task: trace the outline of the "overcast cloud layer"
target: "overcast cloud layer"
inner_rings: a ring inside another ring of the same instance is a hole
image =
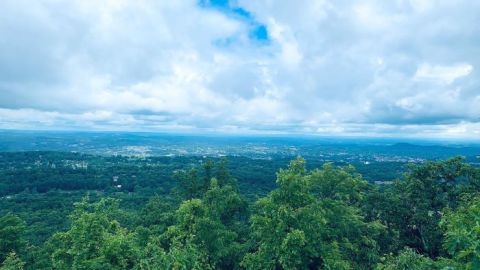
[[[36,0],[2,0],[0,10],[0,129],[75,129],[170,131],[201,131],[287,133],[307,133],[328,135],[412,136],[480,138],[480,1],[462,0],[391,0],[345,1],[339,0],[297,1],[248,0],[207,2],[191,0],[160,1],[154,0]]]

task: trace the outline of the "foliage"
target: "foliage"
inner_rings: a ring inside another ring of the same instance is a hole
[[[77,204],[73,213],[71,216],[72,224],[68,231],[56,233],[49,241],[49,246],[53,247],[51,255],[53,268],[58,269],[130,269],[135,265],[138,258],[138,249],[134,243],[134,235],[130,233],[119,224],[116,220],[112,219],[118,207],[118,202],[111,199],[103,199],[96,203],[90,204],[87,197]]]
[[[442,231],[438,229],[444,208],[457,208],[460,194],[464,191],[470,192],[475,190],[470,184],[477,181],[474,172],[478,170],[463,162],[463,158],[455,158],[444,161],[429,161],[421,165],[411,166],[405,174],[404,179],[396,181],[392,187],[386,189],[383,196],[377,196],[377,200],[372,201],[369,207],[369,217],[378,217],[385,224],[392,233],[399,232],[398,238],[394,241],[398,247],[408,246],[432,258],[445,255],[442,249],[443,236]]]
[[[22,253],[24,250],[26,244],[24,240],[24,235],[26,227],[23,221],[17,216],[13,214],[9,213],[0,218],[0,262],[6,259],[9,254],[15,256],[15,253]]]
[[[12,252],[8,254],[6,258],[3,262],[0,267],[0,270],[23,270],[25,265],[25,263],[19,258],[15,252]]]
[[[442,227],[446,230],[445,237],[444,246],[448,253],[452,256],[454,261],[464,266],[464,269],[480,269],[480,196],[475,196],[477,197],[469,198],[455,211],[447,211],[445,215],[442,218]]]
[[[259,200],[256,204],[256,213],[251,217],[252,227],[252,234],[256,242],[256,249],[247,255],[243,261],[243,265],[248,269],[310,269],[314,268],[327,269],[368,269],[376,260],[377,253],[375,240],[371,237],[375,234],[375,229],[382,229],[378,224],[369,224],[364,222],[359,210],[354,206],[354,202],[361,199],[360,185],[364,185],[363,181],[355,176],[349,174],[349,170],[334,167],[328,164],[321,170],[307,173],[304,159],[298,158],[290,163],[289,168],[278,173],[277,181],[279,188],[273,191],[266,197]]]
[[[205,194],[203,200],[199,199],[195,199],[184,201],[180,206],[176,212],[176,221],[175,225],[169,227],[164,236],[167,240],[167,245],[169,250],[167,254],[174,252],[182,252],[189,249],[199,250],[192,254],[205,254],[201,257],[207,258],[208,265],[224,269],[233,269],[237,267],[245,248],[238,233],[242,229],[241,222],[242,214],[245,210],[245,202],[229,185],[222,187],[219,186],[217,181],[214,177],[211,182],[211,186]]]
[[[0,166],[0,259],[3,269],[264,269],[409,269],[458,270],[479,268],[480,254],[477,249],[480,245],[480,169],[467,163],[461,158],[410,165],[403,176],[392,184],[379,185],[368,183],[351,165],[313,161],[308,168],[304,158],[296,158],[284,169],[279,169],[274,183],[274,171],[286,164],[286,157],[269,160],[256,160],[239,157],[211,159],[192,157],[150,157],[142,159],[125,157],[100,157],[68,153],[27,153],[1,153]],[[398,174],[399,166],[387,163],[372,165],[370,175]],[[367,168],[365,164],[360,167],[364,172]]]
[[[378,270],[433,270],[438,268],[435,265],[434,261],[427,257],[423,256],[419,254],[413,250],[407,248],[401,252],[398,256],[390,256],[386,259],[383,259],[383,262],[379,263],[375,269]]]

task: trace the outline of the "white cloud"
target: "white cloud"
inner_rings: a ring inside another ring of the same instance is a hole
[[[50,0],[4,0],[0,12],[0,36],[9,37],[0,43],[0,126],[4,128],[81,128],[163,130],[168,128],[276,132],[312,132],[342,134],[374,133],[379,134],[421,134],[420,129],[431,130],[425,134],[459,136],[478,129],[480,118],[478,90],[480,83],[478,76],[480,31],[476,26],[480,4],[466,0],[454,1],[403,0],[399,1],[364,0],[353,4],[347,1],[276,1],[264,0],[231,2],[250,13],[255,22],[266,26],[270,40],[263,42],[251,38],[251,22],[217,9],[201,7],[196,0],[163,1],[143,0],[102,1],[80,0],[61,2]]]
[[[414,79],[417,80],[423,80],[451,84],[457,79],[467,76],[472,72],[473,66],[469,64],[457,64],[449,66],[437,65],[432,65],[424,63],[425,64],[420,65],[416,71]]]

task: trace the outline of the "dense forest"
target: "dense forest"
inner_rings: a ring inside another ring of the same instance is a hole
[[[300,157],[290,161],[255,160],[242,158],[150,158],[146,160],[133,160],[128,157],[99,157],[72,153],[23,152],[0,154],[0,269],[294,269],[480,269],[480,168],[471,165],[460,157],[441,161],[431,161],[415,164],[378,164],[368,168],[356,168],[347,164],[311,162]],[[369,177],[396,181],[374,183]],[[372,172],[372,176],[364,177],[364,170]]]

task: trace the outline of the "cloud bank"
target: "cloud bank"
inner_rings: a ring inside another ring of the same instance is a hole
[[[0,128],[15,129],[79,129],[167,131],[209,131],[258,133],[304,133],[328,135],[411,136],[480,138],[480,7],[480,3],[469,1],[397,0],[393,1],[369,0],[352,2],[335,0],[299,1],[242,0],[234,1],[75,0],[69,1],[39,0],[3,0],[0,14]]]

